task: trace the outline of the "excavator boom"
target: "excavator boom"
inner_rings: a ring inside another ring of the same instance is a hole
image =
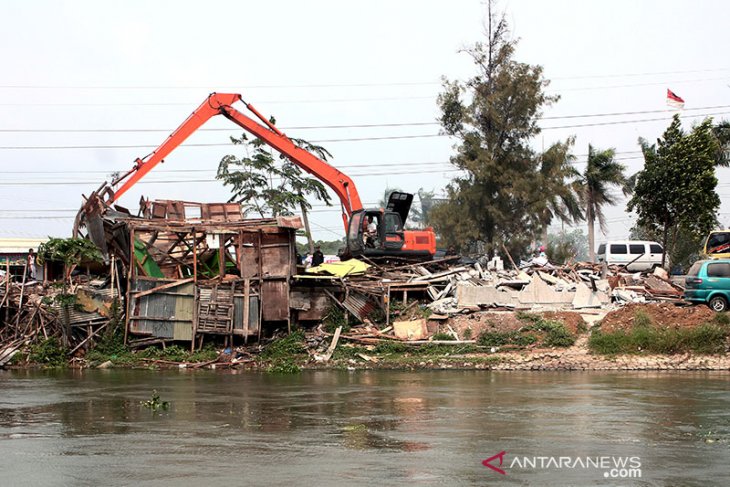
[[[359,194],[351,178],[311,153],[297,146],[254,108],[245,102],[239,94],[212,93],[154,152],[142,159],[137,159],[134,168],[113,184],[124,183],[114,193],[111,202],[115,202],[135,184],[208,120],[217,115],[224,116],[284,155],[297,165],[323,182],[335,192],[341,201],[343,209],[343,218],[346,230],[349,216],[355,212],[363,209]],[[259,123],[242,113],[232,106],[236,101],[242,101],[245,105],[264,125]]]
[[[390,257],[422,260],[432,258],[436,250],[435,235],[432,228],[420,230],[407,230],[403,228],[413,196],[402,192],[391,196],[387,209],[364,209],[357,189],[350,177],[308,151],[299,147],[238,94],[212,93],[157,149],[147,156],[136,160],[133,168],[113,182],[111,186],[122,185],[116,190],[104,185],[87,199],[74,224],[74,234],[78,235],[78,230],[83,223],[93,241],[98,244],[106,256],[103,225],[99,216],[104,206],[116,202],[133,186],[207,121],[214,116],[222,115],[285,156],[295,164],[321,181],[333,190],[341,202],[347,244],[343,256]],[[255,117],[257,121],[232,106],[240,100]]]

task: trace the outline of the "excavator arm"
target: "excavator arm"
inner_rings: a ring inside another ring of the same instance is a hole
[[[123,183],[114,193],[110,202],[115,202],[135,184],[209,119],[217,115],[222,115],[237,124],[246,131],[259,138],[291,160],[295,164],[316,177],[332,189],[340,199],[343,209],[343,219],[346,231],[349,218],[353,213],[363,209],[359,194],[351,178],[311,153],[295,145],[291,140],[264,117],[251,105],[245,102],[239,94],[212,93],[156,150],[144,158],[136,160],[134,168],[112,183],[116,184]],[[232,106],[237,101],[243,102],[248,110],[256,116],[264,125],[245,115]]]

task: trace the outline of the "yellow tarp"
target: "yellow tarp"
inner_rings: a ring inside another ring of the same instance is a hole
[[[350,259],[350,260],[332,263],[324,263],[318,266],[308,268],[305,272],[315,274],[326,274],[341,277],[364,274],[370,265],[356,259]]]

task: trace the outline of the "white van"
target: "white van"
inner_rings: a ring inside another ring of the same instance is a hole
[[[598,262],[605,262],[610,265],[621,265],[626,266],[626,270],[634,272],[648,270],[661,266],[663,252],[663,248],[659,243],[650,241],[612,241],[600,244],[596,255]]]

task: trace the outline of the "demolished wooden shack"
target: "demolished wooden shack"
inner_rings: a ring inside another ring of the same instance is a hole
[[[102,215],[106,250],[120,259],[126,270],[126,323],[127,341],[133,345],[146,345],[171,341],[190,341],[192,350],[201,345],[206,335],[224,336],[231,345],[235,336],[246,342],[252,337],[259,337],[264,322],[278,322],[291,327],[290,302],[290,279],[296,273],[295,232],[302,226],[299,217],[285,217],[244,220],[239,203],[203,203],[163,200],[142,203],[142,217],[135,217],[122,212],[106,211]]]

